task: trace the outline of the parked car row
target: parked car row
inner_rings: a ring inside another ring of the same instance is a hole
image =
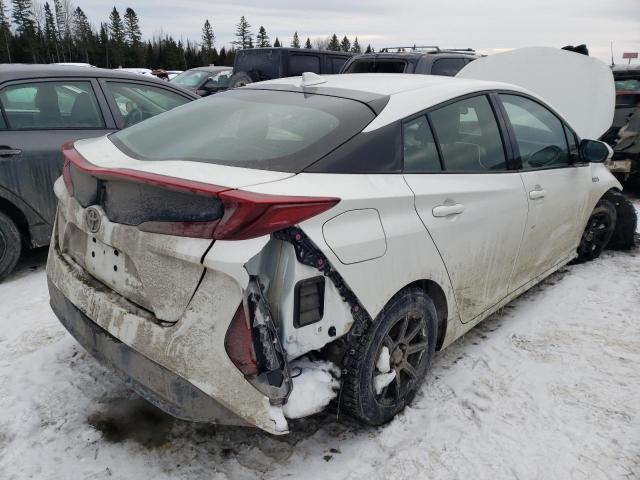
[[[276,435],[288,432],[287,407],[300,383],[291,363],[306,354],[335,363],[341,373],[337,410],[367,424],[381,425],[408,405],[422,384],[434,354],[501,307],[571,261],[591,261],[607,247],[631,248],[636,224],[635,210],[621,194],[621,186],[604,165],[612,150],[598,139],[611,124],[615,92],[610,69],[598,60],[559,49],[531,48],[470,60],[454,77],[430,75],[369,73],[322,76],[315,73],[249,84],[188,104],[106,136],[66,144],[63,176],[54,183],[58,204],[47,267],[51,306],[63,325],[92,355],[122,371],[141,395],[172,415],[189,420],[256,426]],[[264,55],[277,56],[291,68],[292,55],[274,51]],[[109,79],[96,79],[107,103]],[[553,83],[536,74],[542,66],[553,73]],[[292,410],[313,413],[304,404]],[[398,52],[408,62],[414,55]],[[429,59],[431,73],[438,59]]]
[[[62,174],[63,158],[61,146],[68,141],[105,135],[129,126],[198,98],[195,94],[170,83],[155,78],[121,71],[69,66],[0,65],[0,104],[2,111],[0,118],[0,279],[13,269],[24,248],[49,245],[57,206],[52,184]]]

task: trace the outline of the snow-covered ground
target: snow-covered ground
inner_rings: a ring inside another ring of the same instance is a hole
[[[593,263],[566,268],[494,315],[435,358],[432,371],[412,406],[390,424],[380,428],[364,428],[326,413],[292,422],[293,434],[276,438],[256,430],[209,426],[176,421],[152,407],[126,389],[120,379],[86,354],[58,323],[48,306],[43,250],[31,255],[11,278],[0,285],[0,479],[238,479],[269,478],[331,479],[460,478],[487,479],[639,479],[640,473],[640,251],[608,253]]]

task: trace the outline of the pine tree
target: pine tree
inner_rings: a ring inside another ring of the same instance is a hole
[[[327,47],[327,50],[334,51],[340,51],[341,47],[340,43],[336,34],[334,34],[331,38]]]
[[[10,63],[12,62],[11,51],[11,47],[10,43],[12,38],[11,29],[9,19],[7,13],[7,9],[4,0],[0,0],[0,43],[4,46],[2,47],[3,53],[2,57],[0,57],[2,61],[7,61]]]
[[[102,64],[105,68],[111,68],[111,66],[109,34],[108,35],[109,28],[107,23],[102,22],[100,26],[100,31],[98,36],[100,48],[103,53]]]
[[[142,35],[137,14],[132,8],[127,8],[125,12],[124,19],[124,34],[127,45],[136,48],[138,48],[142,38]]]
[[[215,40],[216,40],[214,32],[210,23],[208,19],[206,19],[202,30],[202,47],[203,51],[207,53],[207,55],[212,51],[215,44]]]
[[[342,50],[344,52],[349,52],[351,49],[351,43],[346,35],[344,37],[340,45],[340,50]]]
[[[361,47],[358,40],[357,35],[356,37],[353,44],[351,48],[351,52],[357,54],[363,53],[362,52]]]
[[[73,17],[73,32],[76,44],[79,50],[83,53],[84,59],[87,63],[90,63],[90,56],[89,51],[92,50],[93,36],[92,28],[87,17],[80,7],[77,7],[74,12]]]
[[[122,52],[125,40],[124,26],[118,10],[114,7],[110,15],[109,31],[111,39],[113,65],[122,66],[123,60],[123,52]]]
[[[312,45],[309,37],[307,37],[305,45],[305,49],[312,49],[313,47]]]
[[[252,44],[252,35],[250,31],[250,25],[243,15],[240,20],[240,22],[236,26],[236,31],[235,35],[237,40],[233,41],[232,43],[242,49],[251,48]]]
[[[264,48],[269,47],[271,46],[269,42],[269,37],[264,26],[260,26],[259,31],[257,35],[256,46],[259,48]]]
[[[52,62],[59,62],[60,60],[59,56],[57,28],[54,16],[50,6],[47,1],[44,6],[44,37],[47,54],[47,61]]]
[[[277,36],[273,46],[276,47],[281,47],[281,43],[278,38]]]
[[[294,32],[293,38],[291,43],[291,47],[294,48],[301,48],[300,39],[299,41],[298,31]]]
[[[372,50],[370,43],[367,47],[366,51],[364,52],[367,54],[373,53],[373,48]]]
[[[12,0],[12,17],[17,29],[17,32],[21,35],[33,38],[35,34],[35,21],[33,17],[32,6],[31,0]]]

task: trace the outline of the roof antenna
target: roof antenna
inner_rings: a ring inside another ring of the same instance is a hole
[[[300,86],[301,88],[322,84],[327,82],[326,79],[312,72],[302,72],[302,80]]]

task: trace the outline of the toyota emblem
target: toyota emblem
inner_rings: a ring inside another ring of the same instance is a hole
[[[99,211],[94,207],[89,207],[85,213],[85,221],[88,228],[91,233],[96,233],[100,229],[101,223],[101,215]]]

